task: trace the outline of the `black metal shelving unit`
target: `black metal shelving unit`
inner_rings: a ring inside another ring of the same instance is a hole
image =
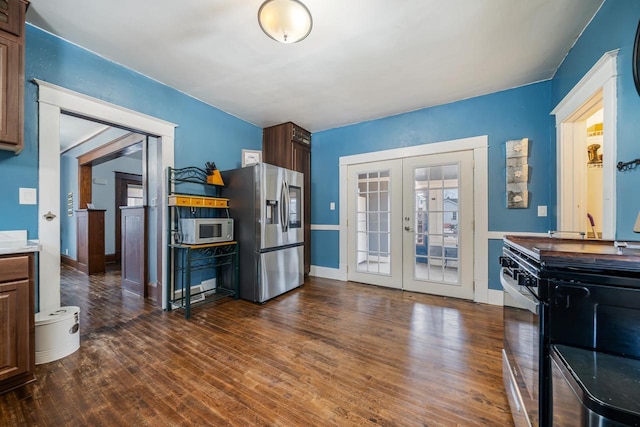
[[[218,243],[194,245],[182,244],[179,223],[181,217],[211,214],[208,210],[215,212],[225,211],[228,218],[228,200],[219,198],[220,187],[209,183],[206,171],[196,167],[189,167],[177,169],[169,167],[167,171],[168,189],[168,212],[170,224],[169,231],[169,245],[167,265],[169,282],[167,289],[168,310],[177,309],[184,309],[186,319],[190,319],[192,306],[198,305],[228,297],[239,299],[238,283],[238,243],[234,241]],[[216,286],[214,290],[202,290],[192,293],[191,278],[193,273],[205,270],[216,270]],[[201,194],[208,190],[211,194]]]

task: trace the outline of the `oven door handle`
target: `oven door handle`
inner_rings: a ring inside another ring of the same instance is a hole
[[[509,293],[516,301],[526,309],[531,312],[538,315],[539,313],[539,303],[536,298],[532,295],[528,296],[520,292],[517,287],[517,283],[506,273],[506,268],[501,268],[500,275],[500,281],[505,291]]]

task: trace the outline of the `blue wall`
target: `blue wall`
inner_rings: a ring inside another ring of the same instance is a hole
[[[555,125],[549,113],[606,51],[619,48],[618,65],[618,161],[627,161],[640,157],[640,97],[635,90],[631,74],[632,45],[640,13],[640,3],[636,0],[607,0],[571,50],[552,80],[462,101],[335,129],[315,133],[313,137],[312,175],[312,224],[339,224],[339,200],[338,161],[342,156],[482,135],[489,136],[489,231],[529,231],[544,232],[554,227],[556,191]],[[27,229],[31,238],[37,238],[37,206],[18,205],[18,187],[37,187],[37,88],[30,79],[37,78],[178,124],[176,131],[176,166],[197,165],[212,159],[222,169],[240,166],[241,148],[261,149],[261,129],[159,83],[68,43],[34,27],[27,25],[25,105],[25,148],[19,156],[0,151],[0,198],[3,202],[0,218],[0,229]],[[530,209],[508,210],[505,205],[504,141],[525,137],[530,139]],[[628,196],[640,185],[640,170],[617,173],[617,239],[639,239],[631,230],[640,206],[640,199]],[[339,259],[337,231],[313,231],[312,265],[338,268]],[[548,205],[550,216],[545,218],[536,217],[537,205]],[[489,242],[490,267],[497,256],[499,245]],[[338,205],[335,211],[328,210],[330,201]],[[490,280],[490,288],[500,289],[495,280]]]
[[[550,115],[551,83],[547,81],[479,97],[340,128],[314,133],[312,152],[312,224],[339,224],[339,158],[343,156],[483,135],[488,135],[489,143],[488,155],[489,171],[489,231],[520,231],[547,232],[552,222],[552,217],[538,217],[536,205],[547,205],[552,212],[555,207],[555,146],[550,143],[550,130],[553,122]],[[506,209],[505,141],[529,137],[530,193],[530,207],[526,209]],[[313,231],[312,265],[337,268],[339,264],[338,231]],[[499,250],[489,254],[491,262],[499,256]],[[490,288],[500,289],[498,281],[490,281]],[[336,202],[337,210],[329,210],[329,202]],[[322,248],[316,239],[324,244]]]
[[[618,78],[617,131],[617,161],[626,162],[640,157],[640,97],[635,88],[632,75],[632,50],[636,30],[640,16],[640,2],[636,0],[607,0],[573,47],[556,73],[552,82],[552,108],[560,102],[572,88],[607,51],[620,48],[617,61]],[[636,193],[640,182],[640,169],[626,172],[617,172],[617,198],[616,239],[639,240],[640,236],[632,231],[635,220],[640,208],[640,198],[629,196]]]
[[[555,127],[554,118],[549,113],[602,56],[607,51],[618,49],[618,86],[617,161],[629,161],[640,157],[640,97],[635,89],[632,76],[632,48],[640,13],[640,3],[636,0],[606,0],[601,8],[566,57],[552,80],[528,86],[373,121],[321,132],[314,134],[312,164],[313,176],[312,223],[317,224],[339,224],[339,211],[328,211],[329,201],[338,202],[338,160],[341,156],[486,134],[489,138],[489,231],[525,231],[544,232],[555,227],[556,210]],[[531,191],[530,208],[525,210],[506,210],[504,199],[504,140],[528,137],[532,140],[529,162],[532,168],[529,185]],[[634,193],[640,184],[640,170],[617,173],[617,239],[639,240],[639,236],[631,231],[640,207],[640,198],[628,196]],[[320,248],[314,243],[311,264],[335,268],[339,267],[338,240],[327,235],[338,231],[314,231],[313,238],[318,238],[325,246]],[[500,241],[489,241],[489,288],[500,289],[497,278],[497,266],[494,262],[500,251]],[[537,218],[536,205],[548,205],[549,218]]]
[[[6,152],[0,152],[0,198],[4,207],[0,212],[0,229],[26,229],[30,238],[37,238],[37,206],[18,205],[19,187],[37,188],[38,149],[37,86],[31,79],[39,79],[177,124],[175,143],[175,167],[195,165],[203,168],[205,160],[214,161],[220,169],[239,167],[241,163],[241,152],[242,148],[261,149],[262,137],[261,129],[138,73],[114,63],[28,24],[26,29],[25,90],[25,148],[19,156]]]

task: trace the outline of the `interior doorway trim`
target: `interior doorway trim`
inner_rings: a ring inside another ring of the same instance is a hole
[[[574,127],[571,122],[576,113],[600,91],[602,91],[603,115],[603,219],[602,238],[607,239],[615,239],[616,221],[616,177],[617,139],[617,59],[619,48],[605,53],[550,113],[555,116],[556,128],[557,180],[557,208],[558,212],[557,229],[562,230],[569,224],[573,224],[573,219],[567,218],[568,214],[566,207],[574,192],[572,167]]]
[[[60,278],[59,274],[60,254],[60,184],[60,113],[64,111],[92,119],[139,131],[161,138],[161,145],[162,170],[174,165],[175,124],[150,116],[40,80],[33,80],[38,85],[39,119],[39,134],[38,138],[39,156],[38,186],[39,190],[38,209],[38,235],[42,245],[40,256],[40,278],[47,277],[39,282],[39,299],[40,311],[60,307]],[[163,230],[167,229],[168,222],[166,204],[167,195],[166,180],[160,177],[158,181],[162,183],[162,199],[156,202],[160,210],[161,224]],[[162,233],[162,241],[160,245],[162,255],[161,259],[166,259],[167,241],[167,233]],[[166,277],[166,268],[160,267],[162,274],[163,298],[162,307],[166,307],[165,295]],[[49,211],[57,216],[52,221],[48,221],[43,218]],[[56,275],[54,266],[58,266]]]
[[[473,137],[380,151],[340,157],[339,162],[339,182],[344,184],[347,180],[347,169],[349,165],[418,156],[463,151],[473,150],[474,168],[474,265],[473,269],[474,285],[474,302],[489,303],[488,272],[488,135]],[[347,280],[347,267],[348,263],[347,244],[347,185],[340,185],[340,192],[340,252],[339,257],[340,261],[339,272],[341,280]]]

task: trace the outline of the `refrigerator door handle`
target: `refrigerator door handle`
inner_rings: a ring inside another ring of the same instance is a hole
[[[285,208],[286,210],[286,182],[284,181],[283,180],[280,198],[280,205],[281,225],[282,231],[283,233],[287,232],[286,216]]]
[[[286,199],[286,204],[285,208],[286,216],[286,229],[287,233],[289,231],[290,219],[290,207],[291,199],[288,182],[285,181],[285,185],[286,191],[285,195]]]

